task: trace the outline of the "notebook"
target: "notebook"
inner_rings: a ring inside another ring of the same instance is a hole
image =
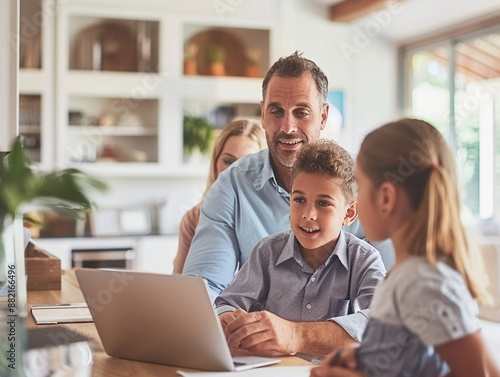
[[[218,371],[238,371],[278,363],[280,359],[246,356],[231,357],[220,322],[211,304],[204,280],[198,277],[177,275],[164,275],[140,272],[90,269],[75,269],[77,278],[105,350],[108,355],[119,358],[205,370]]]
[[[44,304],[30,305],[30,309],[33,317],[37,325],[46,324],[73,323],[88,322],[92,322],[92,318],[86,303],[81,303],[51,304]]]

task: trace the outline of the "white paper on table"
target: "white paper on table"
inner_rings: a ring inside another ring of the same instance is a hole
[[[85,301],[80,303],[69,303],[63,304],[59,303],[55,304],[44,304],[30,305],[31,312],[36,324],[48,324],[69,323],[92,322],[93,318]]]
[[[187,372],[178,370],[176,374],[186,377],[252,377],[256,376],[263,377],[310,377],[310,370],[315,366],[284,366],[282,367],[270,367],[258,368],[237,372]]]

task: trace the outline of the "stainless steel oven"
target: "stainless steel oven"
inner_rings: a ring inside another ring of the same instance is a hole
[[[135,250],[131,247],[124,247],[122,248],[76,249],[72,249],[71,253],[72,259],[72,267],[97,268],[109,268],[128,269],[132,269],[135,256]]]

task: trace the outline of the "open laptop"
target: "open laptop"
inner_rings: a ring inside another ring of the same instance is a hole
[[[177,275],[164,275],[140,272],[90,269],[76,269],[77,278],[105,350],[108,355],[119,358],[197,369],[219,371],[238,371],[278,363],[278,359],[244,356],[231,356],[220,322],[211,304],[204,280],[198,277]]]

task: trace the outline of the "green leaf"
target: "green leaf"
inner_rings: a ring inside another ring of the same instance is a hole
[[[102,191],[106,189],[106,185],[101,181],[86,174],[76,169],[67,169],[51,172],[33,172],[30,167],[30,161],[22,148],[20,140],[16,139],[13,144],[11,153],[0,161],[0,213],[7,213],[13,216],[20,207],[35,203],[44,207],[66,215],[77,216],[81,214],[81,209],[89,209],[93,206],[88,192],[94,190]]]
[[[192,153],[197,148],[203,153],[207,153],[210,151],[214,137],[213,127],[205,118],[201,117],[184,116],[183,131],[184,150],[188,153]]]

